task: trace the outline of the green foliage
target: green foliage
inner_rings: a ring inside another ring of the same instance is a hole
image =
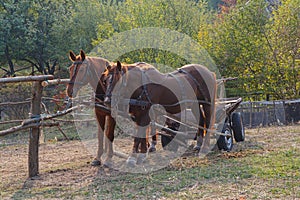
[[[239,1],[221,0],[208,1],[202,0],[186,0],[182,1],[170,0],[155,0],[151,1],[141,0],[92,0],[88,2],[81,0],[64,0],[45,1],[37,0],[29,1],[3,0],[0,4],[0,75],[19,75],[19,70],[28,69],[21,74],[35,73],[52,74],[62,77],[67,77],[66,73],[62,73],[69,62],[67,56],[69,50],[77,51],[83,48],[87,53],[97,47],[104,41],[119,33],[139,28],[157,27],[176,31],[185,35],[196,41],[206,50],[216,63],[222,75],[226,77],[239,77],[238,81],[228,85],[227,96],[248,96],[252,94],[259,95],[260,99],[267,95],[275,99],[285,99],[298,98],[300,85],[299,57],[299,0],[282,0],[280,5],[271,6],[266,0],[249,1],[243,0]],[[175,52],[169,49],[156,49],[145,45],[143,49],[128,50],[118,58],[114,58],[128,63],[142,61],[167,65],[176,68],[191,61],[186,58],[182,58]],[[196,50],[186,46],[179,47],[175,45],[181,42],[179,38],[161,38],[160,45],[170,46],[166,41],[174,41],[174,48],[179,52],[192,52]],[[228,7],[225,12],[217,13],[218,5],[225,3]],[[100,49],[96,54],[105,57],[107,49]],[[228,6],[226,2],[234,2]],[[115,44],[123,44],[119,40]],[[199,53],[204,49],[198,49]]]
[[[187,58],[182,58],[171,49],[163,49],[162,47],[176,46],[178,52],[182,52],[191,51],[191,47],[184,45],[184,36],[185,36],[196,40],[200,25],[206,23],[210,19],[209,14],[208,6],[206,2],[184,1],[179,1],[171,0],[167,1],[159,0],[152,1],[140,0],[127,0],[116,10],[110,12],[114,12],[117,14],[110,21],[106,19],[102,24],[98,26],[98,30],[97,39],[92,42],[96,46],[117,32],[124,33],[124,31],[128,31],[139,28],[157,27],[161,29],[155,29],[156,32],[151,32],[151,30],[142,29],[143,33],[144,34],[150,37],[155,37],[155,41],[160,44],[153,44],[149,39],[141,40],[135,38],[131,35],[139,31],[128,33],[128,38],[124,38],[124,40],[128,40],[132,39],[132,46],[128,46],[130,42],[116,41],[113,45],[127,48],[129,50],[121,55],[121,57],[112,59],[120,59],[121,61],[129,63],[141,61],[148,62],[153,64],[166,65],[176,68],[188,63]],[[99,47],[99,55],[110,55],[115,53],[107,53],[107,49]],[[174,30],[178,33],[182,33],[182,37],[177,35],[173,38],[171,32],[168,36],[167,33]],[[173,40],[173,44],[169,43]],[[196,51],[200,51],[203,49],[199,49]]]
[[[267,41],[267,68],[265,72],[269,88],[274,96],[278,99],[295,98],[300,96],[300,64],[299,60],[300,56],[300,15],[299,17],[300,9],[300,0],[287,0],[282,2],[282,6],[279,6],[278,9],[273,11],[271,20],[266,27],[266,33],[265,37]]]
[[[221,72],[225,76],[234,76],[240,79],[239,84],[235,84],[235,89],[228,91],[230,95],[234,96],[243,93],[247,96],[250,94],[259,94],[270,95],[275,99],[289,99],[299,97],[299,61],[297,64],[297,58],[299,58],[299,13],[299,0],[289,1],[282,1],[282,5],[278,5],[278,9],[273,9],[272,13],[268,12],[269,4],[262,0],[257,1],[250,1],[246,4],[242,3],[238,4],[236,8],[232,9],[230,13],[222,15],[214,25],[206,25],[204,31],[200,31],[198,37],[215,60]]]
[[[69,16],[70,12],[68,10],[71,4],[71,1],[64,1],[60,0],[52,1],[42,1],[38,0],[30,1],[14,1],[6,0],[0,4],[1,8],[0,20],[2,24],[1,25],[0,48],[6,50],[0,52],[5,52],[5,59],[2,60],[2,63],[9,62],[10,68],[10,76],[14,74],[14,66],[13,62],[18,62],[29,65],[33,67],[32,74],[34,69],[43,74],[54,74],[55,68],[60,60],[59,59],[63,49],[57,48],[60,44],[65,44],[65,38],[57,37],[59,29],[57,29],[57,24],[64,24],[64,18]]]

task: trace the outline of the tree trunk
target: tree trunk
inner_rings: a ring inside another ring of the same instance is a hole
[[[9,52],[9,48],[7,44],[6,43],[5,51],[5,55],[9,65],[10,71],[9,69],[9,74],[7,75],[14,76],[15,76],[14,64],[13,63],[10,56]]]

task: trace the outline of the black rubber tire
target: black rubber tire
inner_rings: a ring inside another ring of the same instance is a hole
[[[161,140],[162,146],[165,150],[165,148],[172,140],[172,138],[164,135],[161,135]]]
[[[242,119],[241,113],[233,113],[231,119],[232,117],[232,124],[233,134],[236,142],[241,142],[245,140],[245,132]]]
[[[227,123],[225,123],[223,128],[222,133],[226,133],[230,134],[230,136],[226,136],[220,135],[217,141],[217,145],[220,151],[221,150],[228,151],[228,152],[232,150],[233,146],[233,137],[231,128],[229,124]]]
[[[162,145],[164,150],[168,150],[170,151],[177,152],[177,151],[179,147],[179,146],[175,141],[174,142],[172,137],[170,137],[166,136],[162,135],[161,138]]]

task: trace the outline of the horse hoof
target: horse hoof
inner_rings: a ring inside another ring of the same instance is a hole
[[[196,145],[193,149],[193,151],[199,152],[201,148],[201,146]]]
[[[149,148],[149,152],[155,152],[156,150],[156,148],[152,146]]]
[[[134,157],[128,157],[128,159],[126,161],[128,167],[135,167],[137,163],[137,159]]]
[[[199,152],[199,154],[205,154],[209,153],[210,149],[209,151],[209,148],[206,148],[202,147]]]
[[[147,154],[145,153],[140,153],[138,156],[137,160],[137,164],[140,164],[145,162],[147,158]]]
[[[94,159],[91,163],[92,166],[100,166],[101,165],[101,161],[95,159],[95,161]]]
[[[103,164],[104,167],[108,168],[112,168],[113,165],[112,162],[108,161],[105,161]]]

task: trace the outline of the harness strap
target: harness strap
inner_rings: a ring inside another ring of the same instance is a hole
[[[145,81],[149,80],[148,76],[146,75],[146,71],[142,70],[142,74],[141,72],[142,78],[142,91],[138,98],[131,102],[134,103],[131,105],[139,105],[140,103],[138,101],[142,102],[140,106],[147,106],[152,105],[152,102],[146,86],[147,82]],[[141,100],[144,94],[145,94],[147,101],[145,101]],[[148,103],[145,103],[146,102]]]
[[[179,69],[178,70],[179,73],[183,73],[187,75],[188,75],[189,78],[193,80],[193,81],[197,86],[197,88],[203,93],[201,94],[205,94],[205,91],[204,93],[203,89],[197,80],[189,73],[181,68]],[[204,97],[205,101],[209,102],[210,101],[206,98],[208,97]]]
[[[129,105],[136,106],[146,107],[150,107],[152,104],[150,102],[146,101],[144,101],[136,99],[129,99]]]
[[[74,61],[73,64],[78,65],[78,64],[82,64],[84,62],[82,61]]]
[[[184,87],[184,84],[180,84],[182,83],[178,77],[174,74],[173,73],[169,73],[169,75],[173,77],[177,81],[179,86],[180,86],[182,97],[183,99],[187,99],[186,92],[184,91],[186,91]]]

